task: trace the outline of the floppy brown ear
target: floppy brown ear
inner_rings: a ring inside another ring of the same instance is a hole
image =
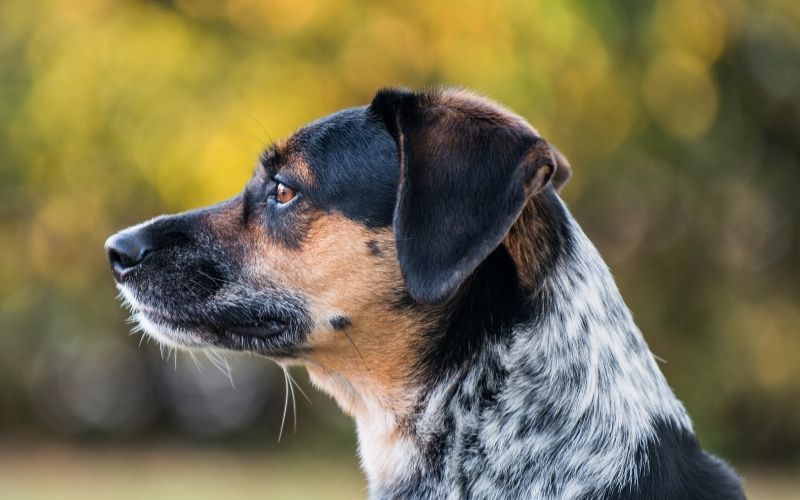
[[[572,175],[572,168],[566,157],[555,147],[551,145],[551,148],[553,152],[556,163],[556,170],[551,180],[553,186],[557,192],[560,192],[566,183],[568,182]]]
[[[381,118],[397,142],[400,160],[399,192],[394,215],[394,227],[399,262],[408,291],[420,303],[435,304],[447,301],[471,273],[501,242],[519,215],[529,197],[546,188],[557,170],[557,162],[552,149],[520,118],[489,102],[468,94],[449,91],[416,92],[386,88],[373,98],[370,110]]]

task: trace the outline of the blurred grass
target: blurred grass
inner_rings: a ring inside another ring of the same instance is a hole
[[[800,500],[800,467],[771,469],[762,467],[747,469],[740,470],[745,482],[745,488],[747,496],[750,500]]]
[[[354,454],[338,456],[289,453],[278,455],[205,448],[173,448],[158,446],[146,449],[128,450],[108,447],[88,448],[61,447],[49,445],[41,448],[5,449],[0,454],[0,496],[6,500],[79,500],[107,499],[126,500],[193,499],[197,500],[244,499],[277,499],[316,498],[349,500],[366,497],[366,485],[358,468]]]
[[[150,448],[129,449],[117,447],[61,447],[50,444],[42,447],[6,448],[0,453],[0,493],[5,500],[74,500],[115,499],[122,500],[191,498],[197,500],[276,498],[289,500],[296,498],[352,499],[366,498],[366,485],[358,468],[354,454],[330,455],[290,452],[279,454],[268,454],[221,449],[154,446]],[[744,479],[749,500],[800,500],[800,467],[783,466],[779,468],[742,467],[738,470]]]

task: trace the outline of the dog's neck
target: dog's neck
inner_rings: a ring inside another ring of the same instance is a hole
[[[509,473],[526,466],[524,474],[542,494],[554,478],[569,474],[578,489],[582,479],[593,484],[618,485],[635,478],[635,448],[652,434],[657,419],[667,419],[669,424],[690,430],[689,419],[665,382],[598,252],[576,224],[556,195],[552,194],[530,202],[503,245],[479,271],[487,281],[468,284],[438,338],[437,347],[422,354],[427,371],[414,386],[405,388],[405,400],[392,407],[374,396],[358,395],[362,409],[355,413],[359,437],[361,461],[369,479],[372,496],[412,497],[424,491],[435,497],[451,495],[453,485],[470,478],[470,492],[479,497],[485,474]],[[509,270],[515,272],[516,282],[507,280]],[[487,470],[487,460],[499,470]]]

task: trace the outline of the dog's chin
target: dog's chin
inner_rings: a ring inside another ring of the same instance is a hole
[[[168,346],[183,349],[198,349],[214,347],[221,347],[218,343],[209,338],[208,335],[194,329],[168,322],[161,318],[157,318],[152,315],[142,311],[138,311],[133,314],[133,320],[137,323],[144,333],[155,339],[157,341]]]

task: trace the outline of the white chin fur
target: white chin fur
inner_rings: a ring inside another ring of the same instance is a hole
[[[182,329],[177,329],[154,322],[149,319],[141,312],[137,312],[133,316],[143,331],[159,342],[171,347],[184,349],[189,348],[194,348],[211,347],[203,341],[198,334]]]
[[[210,347],[197,333],[183,329],[171,327],[151,320],[147,316],[143,311],[144,308],[129,289],[123,285],[117,284],[117,287],[126,306],[132,313],[132,320],[135,321],[139,329],[160,343],[172,347],[181,349],[194,348]]]

